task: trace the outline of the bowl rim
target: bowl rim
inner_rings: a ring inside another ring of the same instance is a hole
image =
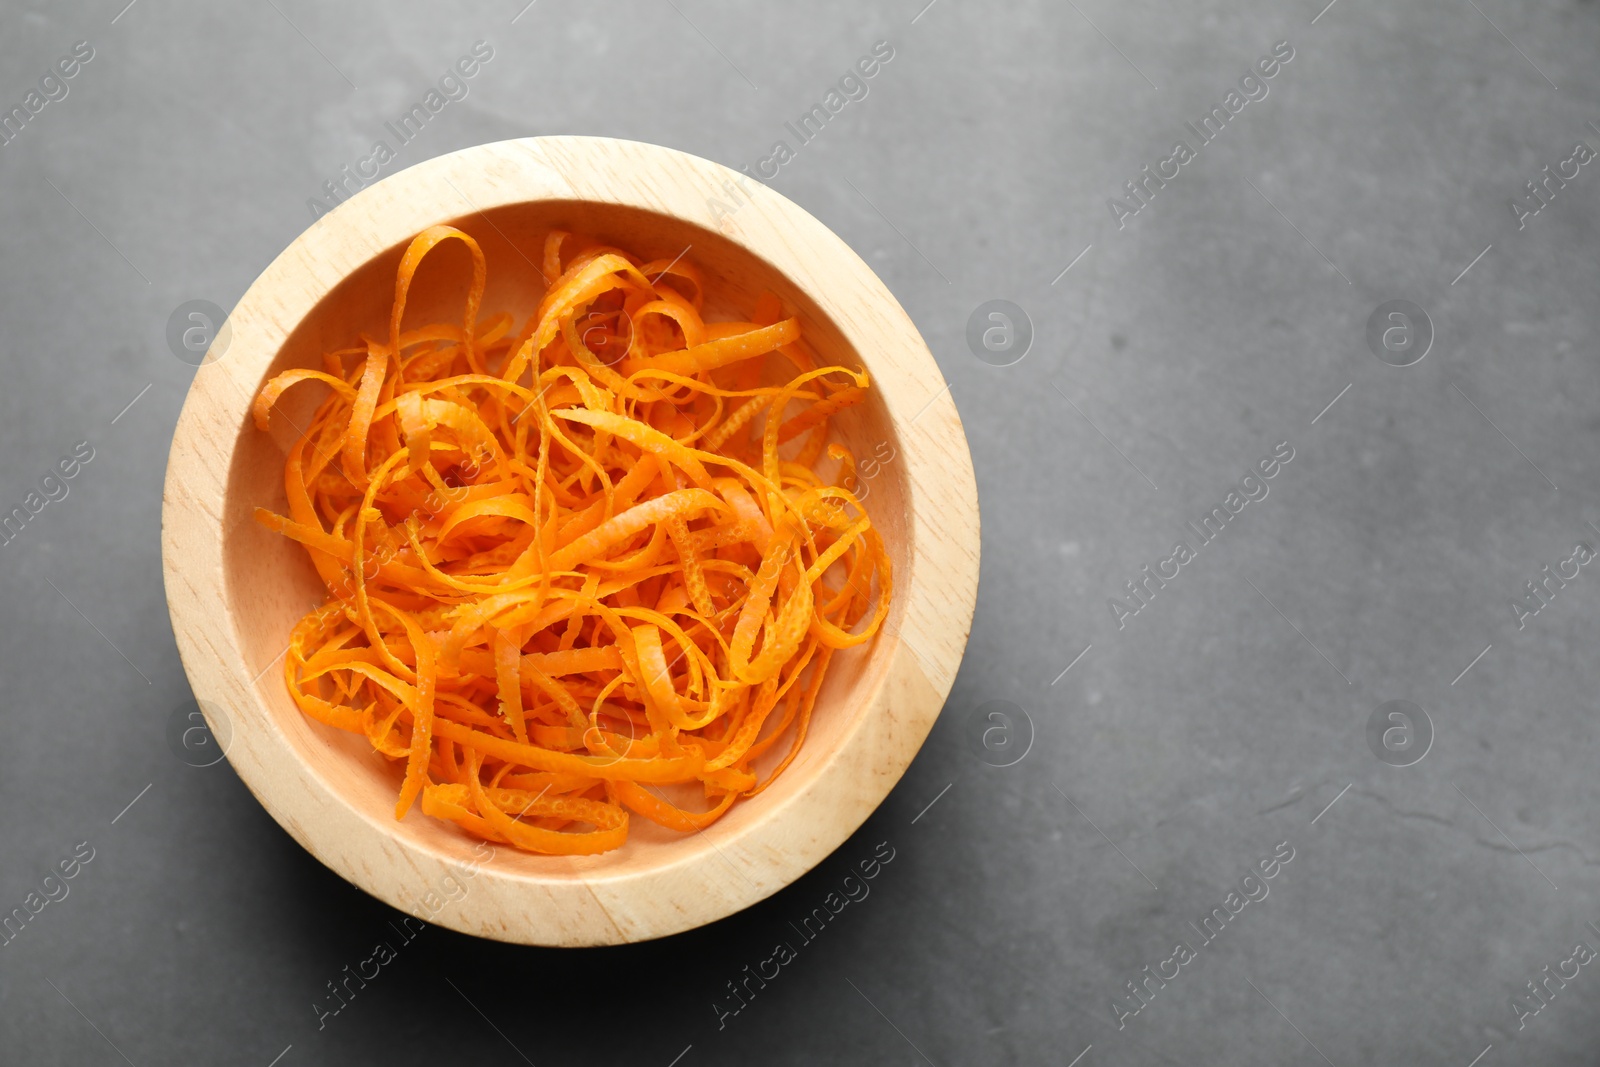
[[[351,883],[409,915],[465,933],[516,943],[556,946],[615,944],[661,937],[720,919],[777,892],[834,852],[881,803],[920,749],[954,683],[975,607],[979,558],[979,507],[971,459],[955,404],[925,341],[885,285],[843,240],[792,201],[730,168],[671,148],[613,138],[563,136],[514,139],[470,147],[405,168],[358,192],[302,232],[252,283],[229,316],[226,348],[199,366],[176,425],[164,485],[162,521],[163,574],[174,635],[187,675],[214,733],[228,737],[227,758],[246,785],[280,825],[321,862]],[[264,686],[277,683],[277,673],[248,666],[235,630],[224,555],[227,486],[251,400],[285,343],[310,313],[350,274],[431,224],[538,201],[587,201],[648,211],[713,231],[771,265],[808,296],[859,353],[867,353],[889,422],[903,448],[910,564],[895,576],[898,628],[879,633],[888,662],[871,688],[851,695],[867,705],[835,751],[816,763],[802,789],[734,832],[701,831],[699,844],[670,862],[600,872],[566,857],[542,857],[539,872],[472,865],[410,840],[353,805],[304,765],[267,706]],[[433,888],[470,874],[471,890],[436,907]]]

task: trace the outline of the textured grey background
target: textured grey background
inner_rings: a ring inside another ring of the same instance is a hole
[[[1600,1062],[1600,976],[1589,966],[1520,1030],[1509,999],[1583,941],[1600,948],[1594,656],[1600,577],[1586,570],[1520,631],[1511,600],[1582,538],[1599,544],[1596,247],[1600,178],[1591,164],[1520,232],[1507,202],[1581,140],[1600,147],[1597,5],[1573,0],[1203,0],[833,3],[794,8],[701,0],[343,4],[10,3],[0,33],[0,102],[7,110],[78,39],[96,56],[0,156],[0,512],[18,503],[79,439],[95,459],[0,554],[0,912],[16,906],[82,840],[95,857],[0,955],[0,1061],[22,1064],[622,1063],[969,1063],[1574,1065]],[[861,252],[905,305],[938,358],[971,438],[985,520],[982,582],[970,649],[942,720],[889,801],[839,853],[774,899],[706,929],[640,946],[583,952],[527,951],[429,929],[320,1032],[311,1005],[397,918],[303,854],[224,766],[187,767],[166,742],[168,716],[190,696],[167,623],[158,554],[165,451],[192,371],[167,350],[166,317],[185,299],[230,305],[310,220],[306,202],[480,38],[496,55],[393,165],[508,136],[581,132],[656,141],[737,166],[752,163],[878,39],[896,52],[869,88],[771,181]],[[1297,54],[1256,101],[1120,231],[1106,204],[1281,39]],[[1281,440],[1296,457],[1216,540],[1121,631],[1106,603]],[[882,840],[896,858],[816,942],[720,1031],[712,1003]],[[1437,334],[1423,362],[1395,369],[1367,349],[1367,316],[1393,298],[1421,304]],[[967,316],[994,297],[1022,305],[1036,332],[1026,359],[995,369],[967,349]],[[1368,714],[1393,698],[1420,703],[1437,733],[1426,759],[1397,769],[1368,750]],[[1296,856],[1211,946],[1191,930],[1280,841]],[[1199,956],[1119,1031],[1112,999],[1182,938]],[[997,699],[1027,711],[1008,740],[977,709]]]

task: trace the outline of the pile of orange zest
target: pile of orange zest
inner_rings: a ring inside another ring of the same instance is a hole
[[[775,779],[799,753],[832,654],[870,640],[883,623],[893,589],[889,555],[855,495],[852,453],[829,439],[829,417],[866,399],[870,381],[862,369],[819,365],[776,295],[763,294],[747,322],[705,322],[703,278],[687,259],[649,262],[595,242],[563,259],[570,235],[550,233],[541,258],[548,289],[521,330],[510,313],[479,319],[487,274],[484,253],[466,232],[436,225],[414,238],[401,260],[387,334],[325,355],[323,370],[290,369],[265,383],[252,410],[263,431],[282,392],[306,381],[329,390],[286,459],[287,516],[257,509],[257,521],[303,544],[330,597],[294,626],[283,672],[292,699],[309,718],[366,737],[376,751],[405,767],[394,814],[402,819],[414,805],[476,837],[541,854],[593,854],[622,846],[633,814],[675,831],[699,831]],[[405,327],[409,286],[425,255],[447,240],[463,242],[473,265],[460,321]],[[826,455],[833,481],[816,473]]]

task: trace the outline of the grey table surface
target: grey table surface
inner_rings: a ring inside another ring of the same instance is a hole
[[[1595,642],[1600,592],[1575,545],[1600,546],[1597,240],[1600,6],[1576,0],[1251,0],[745,5],[709,0],[344,4],[8,3],[0,36],[0,110],[38,108],[0,152],[0,509],[39,508],[0,552],[0,909],[30,912],[0,947],[0,1061],[9,1064],[677,1063],[1540,1064],[1600,1063],[1600,924]],[[335,1016],[314,1008],[398,917],[303,853],[224,764],[194,768],[168,730],[190,695],[165,610],[158,535],[165,452],[193,370],[168,347],[167,318],[186,300],[229,306],[313,217],[308,204],[480,40],[494,55],[385,170],[485,141],[556,132],[651,140],[755,171],[783,139],[794,154],[768,181],[840,234],[884,278],[929,342],[968,431],[984,511],[982,579],[970,646],[941,721],[895,791],[852,840],[793,886],[725,922],[653,943],[590,951],[531,950],[426,929]],[[894,854],[869,889],[736,1013],[729,989],[883,841]],[[882,40],[894,57],[805,145],[787,129]],[[999,298],[1027,316],[978,321],[999,351],[968,344],[968,319]],[[1206,544],[1189,525],[1217,506],[1239,512]],[[1244,477],[1273,451],[1290,452],[1269,482]],[[80,40],[93,57],[46,77]],[[1214,104],[1228,121],[1214,137],[1197,128]],[[1241,80],[1278,46],[1272,77]]]

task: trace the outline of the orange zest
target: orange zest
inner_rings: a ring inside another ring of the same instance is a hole
[[[444,225],[419,233],[402,256],[386,334],[325,355],[323,370],[287,370],[264,384],[252,412],[263,431],[283,391],[311,381],[327,391],[285,463],[287,515],[256,509],[257,521],[303,544],[329,595],[293,628],[283,675],[294,702],[310,719],[366,737],[374,750],[401,767],[396,819],[416,806],[476,837],[541,854],[593,854],[623,846],[633,814],[676,832],[699,831],[772,782],[799,754],[832,654],[868,642],[883,624],[893,590],[890,561],[881,538],[853,493],[854,456],[829,436],[829,418],[868,399],[865,370],[817,365],[795,318],[769,292],[742,322],[704,321],[705,280],[687,259],[644,262],[622,250],[552,232],[541,253],[548,287],[521,330],[510,313],[482,317],[486,259],[471,235]],[[406,329],[405,312],[415,273],[434,247],[461,241],[472,259],[460,318]]]

